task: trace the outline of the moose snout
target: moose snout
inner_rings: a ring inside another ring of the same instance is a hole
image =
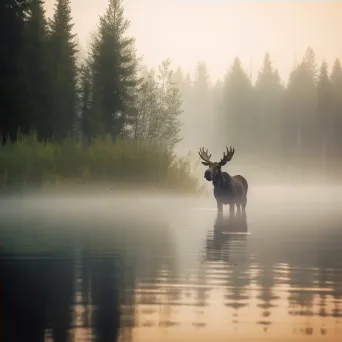
[[[206,171],[205,172],[204,177],[207,181],[211,181],[211,172],[212,171],[208,170]]]

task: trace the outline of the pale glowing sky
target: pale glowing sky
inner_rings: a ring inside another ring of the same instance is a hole
[[[342,1],[337,2],[299,1],[294,2],[271,1],[195,0],[124,0],[125,16],[132,22],[128,33],[135,37],[138,54],[144,56],[144,62],[149,66],[156,66],[164,59],[170,57],[174,63],[193,73],[197,61],[205,60],[213,80],[223,77],[235,56],[239,56],[247,72],[252,68],[254,79],[265,52],[269,52],[283,79],[287,81],[288,74],[295,62],[300,60],[306,48],[310,45],[315,50],[319,63],[324,57],[330,66],[335,58],[342,58]],[[75,29],[82,45],[86,45],[90,33],[96,26],[99,17],[106,9],[109,0],[71,0]],[[54,0],[45,0],[48,17],[52,12]]]

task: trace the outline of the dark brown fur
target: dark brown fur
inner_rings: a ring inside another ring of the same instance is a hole
[[[204,176],[207,181],[212,181],[214,188],[214,196],[217,202],[217,207],[219,212],[223,212],[223,205],[229,205],[231,213],[233,211],[236,204],[238,210],[246,211],[245,210],[247,202],[248,184],[247,180],[241,175],[230,176],[227,172],[222,172],[221,167],[225,165],[233,157],[235,150],[231,148],[226,152],[220,162],[211,162],[208,153],[201,149],[199,153],[204,162],[202,164],[210,167],[205,172]]]

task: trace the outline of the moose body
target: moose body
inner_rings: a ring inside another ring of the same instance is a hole
[[[247,202],[247,198],[248,184],[245,178],[241,175],[231,176],[226,172],[221,172],[221,178],[222,176],[221,184],[214,186],[214,196],[217,202],[217,207],[219,211],[223,211],[223,205],[230,205],[230,211],[234,211],[234,205],[236,205],[237,209],[242,209],[244,212],[246,207]]]
[[[239,175],[231,176],[226,172],[221,172],[221,167],[225,165],[233,157],[235,150],[231,148],[224,154],[220,162],[211,162],[207,150],[206,153],[202,147],[199,153],[200,157],[204,160],[203,165],[209,166],[209,167],[204,174],[205,179],[212,182],[214,187],[214,196],[217,202],[217,208],[219,212],[223,212],[223,205],[230,205],[230,212],[234,212],[234,207],[236,204],[237,209],[245,211],[247,202],[248,182],[243,176]]]

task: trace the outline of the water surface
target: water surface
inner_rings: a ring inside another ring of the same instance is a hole
[[[342,332],[342,189],[286,188],[256,188],[251,190],[246,214],[229,215],[227,207],[223,216],[218,218],[214,198],[164,197],[142,195],[52,196],[45,195],[9,196],[0,198],[0,242],[2,327],[5,341],[132,341],[136,342],[193,341],[340,341]]]

